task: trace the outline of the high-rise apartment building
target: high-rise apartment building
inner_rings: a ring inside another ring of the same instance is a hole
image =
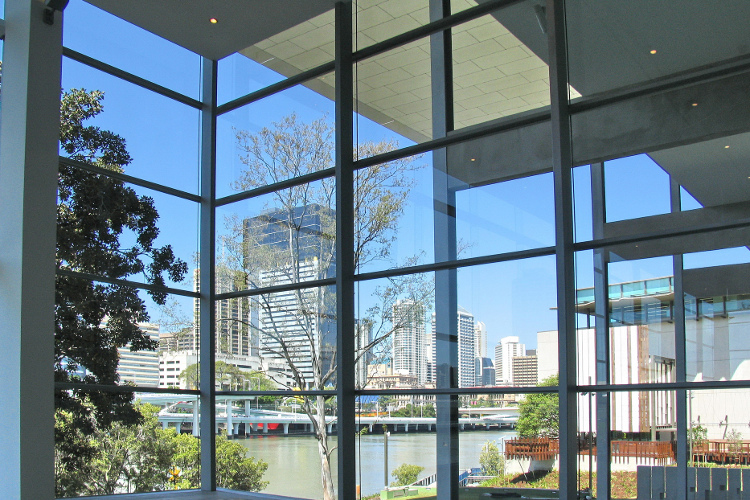
[[[475,348],[475,356],[479,358],[483,358],[487,357],[487,331],[486,324],[481,321],[477,321],[474,326]]]
[[[423,304],[407,299],[396,301],[392,308],[393,337],[392,348],[392,364],[394,372],[411,375],[416,378],[417,384],[425,384],[427,375],[425,347],[425,310]]]
[[[511,385],[513,382],[513,371],[512,358],[519,356],[523,356],[526,354],[525,349],[525,345],[521,343],[518,336],[509,336],[501,339],[500,343],[495,346],[495,359],[496,381],[496,385]]]

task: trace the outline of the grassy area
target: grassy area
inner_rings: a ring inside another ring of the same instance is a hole
[[[502,475],[482,483],[481,486],[486,487],[527,488],[559,489],[559,470],[550,472],[536,471],[532,473],[513,475]],[[613,499],[629,499],[636,498],[637,490],[636,472],[622,471],[612,472],[611,485]],[[579,474],[579,490],[587,489],[589,484],[589,473],[582,470]],[[596,498],[596,473],[592,474],[593,493]]]

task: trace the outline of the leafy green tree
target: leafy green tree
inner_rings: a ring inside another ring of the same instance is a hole
[[[537,438],[542,437],[557,438],[559,435],[559,418],[558,395],[555,393],[533,393],[527,395],[520,404],[519,409],[519,418],[516,429],[520,438]],[[537,386],[557,386],[559,383],[559,375],[553,375],[540,382]]]
[[[484,474],[490,476],[498,476],[504,469],[504,457],[500,454],[498,446],[494,441],[487,441],[482,447],[479,458],[479,462]]]
[[[128,346],[131,350],[155,350],[159,345],[137,326],[150,320],[144,302],[136,289],[116,284],[97,283],[70,273],[82,273],[112,279],[128,279],[138,275],[147,283],[158,287],[166,284],[165,276],[174,281],[182,281],[188,266],[175,256],[170,246],[156,247],[158,213],[151,198],[139,195],[121,181],[60,163],[58,179],[55,319],[55,381],[115,385],[120,381],[117,372],[119,357],[117,349]],[[133,394],[77,390],[56,390],[56,470],[61,480],[81,469],[97,452],[94,445],[86,436],[117,423],[127,425],[142,422],[142,415],[133,407]],[[131,161],[123,138],[111,132],[83,123],[103,112],[103,92],[75,89],[61,95],[61,149],[70,159],[121,173]],[[155,303],[164,304],[167,293],[150,289],[149,294]]]
[[[393,470],[391,474],[396,480],[395,482],[391,483],[391,486],[404,486],[412,484],[418,480],[418,476],[424,469],[424,467],[416,465],[404,463]]]
[[[267,463],[259,459],[245,456],[246,450],[240,443],[228,440],[226,436],[221,435],[216,437],[216,476],[217,486],[224,488],[246,491],[259,491],[265,488],[269,482],[261,480],[268,467]],[[200,488],[200,440],[190,435],[184,434],[177,437],[177,447],[174,463],[181,471],[179,486],[185,488]]]

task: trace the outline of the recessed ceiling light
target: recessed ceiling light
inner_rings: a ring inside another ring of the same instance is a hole
[[[215,18],[210,18],[210,23],[214,24],[218,23],[218,20]]]
[[[651,51],[650,49],[650,54],[652,54],[652,55],[657,53],[657,50],[656,49],[652,49]]]
[[[470,160],[471,162],[475,162],[477,160],[475,158],[471,158]]]
[[[697,104],[699,103],[696,102],[692,103],[693,108],[694,107],[696,107],[699,105]]]
[[[728,149],[731,147],[729,145],[724,145],[726,146],[723,148]]]

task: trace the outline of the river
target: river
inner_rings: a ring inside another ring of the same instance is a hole
[[[303,498],[318,499],[323,498],[320,476],[320,464],[316,439],[312,436],[288,436],[270,435],[236,439],[248,449],[248,455],[265,461],[270,465],[263,479],[270,482],[264,492]],[[388,439],[388,461],[389,471],[404,463],[419,465],[425,468],[420,477],[434,473],[436,469],[436,433],[392,433]],[[362,485],[362,496],[370,495],[380,491],[384,484],[384,436],[380,433],[354,438],[359,440],[358,452],[358,484]],[[501,440],[516,436],[513,430],[487,430],[463,431],[459,435],[459,470],[478,466],[481,447],[486,441],[493,440],[501,447]],[[332,465],[335,484],[337,475],[335,452]],[[336,437],[332,437],[329,442],[333,448],[337,442]],[[393,477],[388,477],[389,482],[395,481]]]

